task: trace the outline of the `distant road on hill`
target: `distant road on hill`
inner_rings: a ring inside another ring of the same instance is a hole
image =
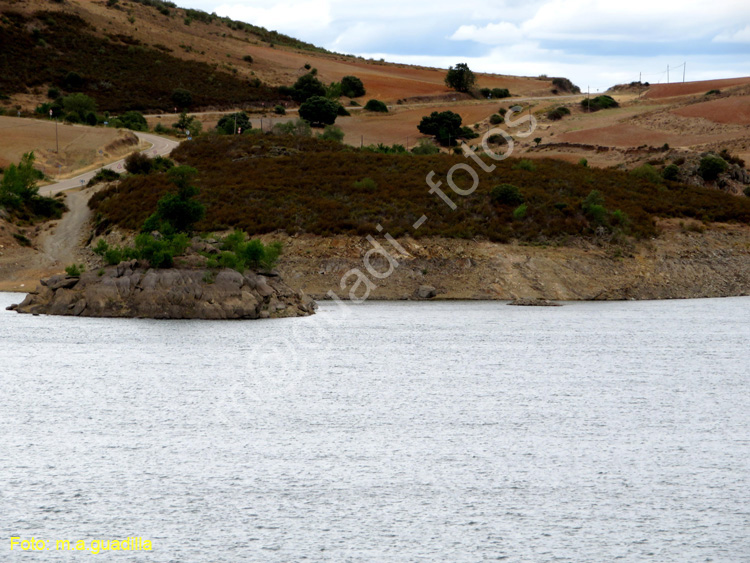
[[[46,185],[39,188],[39,194],[46,196],[50,196],[67,190],[85,185],[101,168],[105,168],[120,172],[124,172],[124,159],[121,159],[104,166],[69,179]],[[168,155],[175,148],[179,145],[179,142],[156,135],[147,133],[137,132],[133,132],[138,136],[141,141],[151,143],[151,147],[145,150],[141,151],[151,157]]]

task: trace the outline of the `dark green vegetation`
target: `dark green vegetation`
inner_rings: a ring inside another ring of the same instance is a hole
[[[383,102],[379,100],[375,99],[371,99],[365,104],[364,108],[365,110],[373,112],[387,113],[388,111],[387,105]]]
[[[100,111],[167,110],[175,106],[173,94],[188,87],[192,106],[231,106],[243,103],[279,100],[278,90],[257,83],[245,81],[205,63],[183,60],[157,49],[146,46],[129,36],[117,35],[96,37],[92,27],[77,15],[66,12],[39,12],[31,18],[6,11],[4,23],[0,23],[0,91],[6,94],[23,93],[33,88],[52,86],[67,93],[83,93],[95,100]]]
[[[466,63],[458,63],[455,67],[451,66],[446,74],[445,81],[446,86],[460,92],[468,92],[474,85],[476,81],[476,76],[470,69]]]
[[[293,87],[283,87],[279,89],[282,94],[291,96],[295,102],[302,103],[314,96],[326,97],[327,93],[326,87],[317,77],[317,70],[313,68],[310,72],[298,78]]]
[[[206,216],[195,225],[201,232],[237,228],[255,235],[279,230],[327,235],[342,233],[375,235],[378,222],[393,236],[409,234],[414,236],[483,237],[496,241],[565,242],[568,237],[589,237],[601,232],[620,232],[643,238],[658,234],[653,217],[689,217],[704,220],[750,222],[750,199],[733,196],[719,191],[673,183],[657,185],[624,172],[583,167],[556,160],[536,160],[534,171],[516,169],[517,159],[501,161],[494,172],[486,174],[476,166],[480,184],[472,195],[464,197],[452,193],[445,177],[452,165],[473,162],[459,155],[384,154],[369,152],[314,138],[265,135],[251,135],[240,137],[203,137],[180,146],[173,154],[175,159],[198,169],[199,201],[206,206]],[[119,186],[95,194],[90,205],[106,221],[136,230],[156,208],[158,199],[170,190],[170,183],[164,174],[128,177]],[[517,187],[525,209],[491,200],[492,187],[507,183]],[[458,207],[454,212],[438,197],[430,192],[424,178],[431,172]],[[462,190],[471,188],[469,175],[459,170],[452,179]],[[280,147],[301,151],[290,156],[273,157]],[[417,231],[412,230],[412,224],[424,214],[430,219]]]
[[[322,127],[326,125],[332,125],[336,120],[340,106],[337,102],[321,96],[313,96],[302,103],[299,109],[299,113],[300,117],[308,122],[314,127]]]
[[[34,222],[41,219],[60,218],[65,208],[63,204],[55,199],[38,195],[37,183],[44,175],[33,167],[34,159],[34,152],[24,154],[18,165],[12,164],[5,169],[0,184],[0,207],[4,208],[12,218],[21,222]]]
[[[457,144],[458,139],[471,139],[479,136],[471,128],[462,126],[462,119],[460,115],[450,111],[433,112],[428,116],[423,117],[418,127],[419,131],[426,135],[434,136],[437,142],[443,146],[453,146]]]
[[[584,110],[593,112],[605,109],[619,107],[618,102],[608,95],[601,95],[594,98],[582,100],[581,105]]]
[[[510,97],[511,95],[508,89],[502,88],[492,88],[494,89],[486,88],[481,88],[480,91],[481,96],[488,99],[500,99]]]
[[[366,94],[365,88],[362,82],[358,77],[352,76],[344,76],[341,81],[341,91],[342,95],[352,98],[360,97]]]
[[[101,238],[93,251],[102,256],[108,264],[114,265],[124,260],[138,259],[148,261],[153,268],[167,268],[173,265],[174,257],[185,252],[189,242],[188,234],[195,223],[205,216],[205,207],[194,198],[198,193],[198,189],[191,183],[198,171],[188,166],[171,167],[166,173],[158,174],[162,179],[166,179],[172,187],[176,186],[179,191],[165,193],[157,203],[155,212],[143,222],[140,234],[135,238],[135,247],[118,247],[110,246]]]
[[[566,115],[570,115],[570,111],[567,107],[561,106],[557,108],[548,112],[547,114],[547,118],[553,121],[559,120],[563,119]]]
[[[706,155],[701,159],[698,171],[701,177],[706,181],[715,181],[719,175],[725,172],[728,168],[728,163],[721,157],[713,155]]]
[[[552,78],[552,85],[554,89],[559,92],[564,92],[568,93],[577,94],[581,92],[580,88],[574,84],[567,78],[562,77]]]
[[[270,270],[275,266],[282,251],[282,245],[278,241],[265,246],[259,239],[246,240],[246,233],[240,230],[236,230],[223,239],[221,245],[221,252],[219,256],[208,255],[207,268],[230,268],[242,272],[247,269],[259,270],[258,269]]]
[[[120,179],[121,175],[115,171],[107,168],[103,168],[97,172],[94,177],[91,178],[87,184],[88,187],[104,182],[111,182]]]

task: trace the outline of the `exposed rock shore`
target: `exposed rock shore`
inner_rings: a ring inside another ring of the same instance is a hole
[[[145,269],[134,260],[76,277],[58,275],[42,281],[35,291],[30,293],[22,303],[9,307],[21,313],[97,317],[120,317],[170,319],[251,319],[307,316],[314,313],[316,305],[312,299],[286,285],[279,277],[224,269],[213,275],[204,270],[188,269]]]

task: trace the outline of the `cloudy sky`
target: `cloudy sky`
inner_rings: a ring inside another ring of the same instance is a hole
[[[644,82],[666,82],[668,65],[670,81],[681,81],[685,62],[687,81],[750,75],[750,0],[629,0],[623,1],[577,0],[383,0],[364,2],[357,0],[177,0],[179,6],[197,8],[279,31],[337,52],[445,68],[458,62],[467,62],[473,70],[528,76],[544,75],[569,77],[583,89],[603,90],[614,84],[637,80],[642,72]]]

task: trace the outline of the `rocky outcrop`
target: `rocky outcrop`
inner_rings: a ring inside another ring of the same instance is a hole
[[[144,269],[134,260],[94,272],[85,273],[78,277],[59,275],[41,281],[41,285],[20,304],[10,307],[21,313],[97,317],[120,317],[170,319],[252,319],[306,316],[314,313],[316,305],[312,299],[286,285],[278,276],[249,273],[242,274],[234,270],[224,269],[215,274],[211,271],[198,269]]]

